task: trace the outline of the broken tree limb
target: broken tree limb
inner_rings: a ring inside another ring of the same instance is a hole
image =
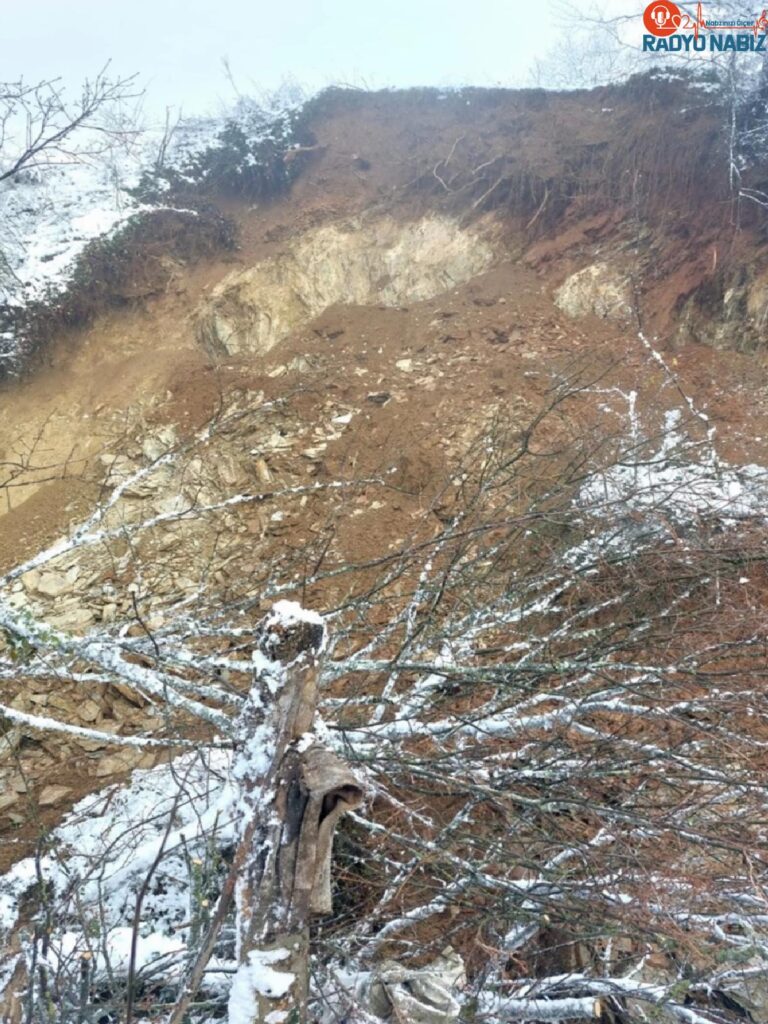
[[[238,967],[230,992],[229,1019],[232,1024],[253,1024],[257,1021],[301,1023],[306,1020],[309,970],[309,922],[312,913],[328,913],[331,908],[330,878],[333,832],[342,813],[361,804],[364,792],[358,780],[340,758],[317,741],[312,732],[317,704],[317,657],[325,641],[322,619],[290,602],[279,602],[260,625],[251,691],[234,726],[237,755],[232,769],[241,786],[241,812],[238,843],[232,868],[213,919],[217,929],[209,933],[169,1022],[180,1022],[196,992],[234,892]]]
[[[236,890],[237,914],[238,971],[231,990],[229,1012],[232,1024],[248,1024],[268,1018],[272,1024],[285,1020],[304,1022],[308,995],[309,925],[311,913],[331,910],[330,871],[333,832],[340,815],[361,803],[364,794],[358,780],[338,757],[315,740],[311,732],[317,705],[317,655],[323,643],[323,620],[283,601],[264,622],[255,679],[249,699],[240,716],[237,771],[242,787],[245,823],[243,863]]]
[[[336,826],[341,816],[359,806],[363,798],[363,792],[359,781],[346,764],[335,753],[318,743],[314,743],[302,753],[302,775],[304,788],[309,797],[302,821],[297,861],[296,883],[293,900],[301,893],[302,901],[307,900],[303,893],[309,890],[308,911],[313,914],[326,914],[332,912],[331,877],[332,845]]]
[[[230,992],[229,1019],[234,1024],[268,1020],[272,1024],[289,1020],[298,1024],[306,1019],[309,969],[309,922],[312,914],[331,911],[331,863],[333,832],[342,813],[360,805],[364,792],[357,778],[340,758],[317,741],[311,732],[317,707],[317,657],[325,641],[322,619],[290,602],[279,602],[260,625],[252,688],[235,724],[236,755],[233,771],[241,786],[241,817],[236,852],[211,925],[168,1023],[180,1024],[199,987],[234,896],[235,901],[238,969]]]

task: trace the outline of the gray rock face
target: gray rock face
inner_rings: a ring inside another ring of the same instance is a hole
[[[732,349],[741,352],[750,352],[764,348],[768,340],[768,271],[758,272],[741,266],[735,274],[713,278],[704,282],[687,297],[680,310],[677,320],[676,339],[684,343],[691,341],[710,345],[717,348]]]
[[[606,263],[598,262],[570,275],[556,292],[554,299],[556,305],[569,316],[576,318],[592,315],[605,319],[621,322],[627,322],[631,316],[632,300],[630,285],[627,278]]]
[[[266,353],[290,332],[334,304],[364,305],[373,303],[391,306],[428,299],[467,280],[486,269],[494,258],[493,248],[481,235],[460,229],[454,220],[432,215],[413,222],[402,222],[390,217],[321,226],[302,235],[286,253],[230,275],[220,283],[198,313],[198,331],[201,342],[212,354]]]

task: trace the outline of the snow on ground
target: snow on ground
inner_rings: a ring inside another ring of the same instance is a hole
[[[630,549],[638,544],[665,537],[675,542],[685,537],[690,530],[706,523],[721,528],[732,528],[747,520],[768,520],[768,468],[754,464],[732,466],[717,455],[711,435],[704,444],[693,442],[683,431],[681,410],[671,410],[666,416],[661,443],[656,451],[648,452],[639,443],[621,460],[602,470],[593,472],[581,488],[574,504],[583,518],[611,523],[607,531],[600,527],[594,537],[566,553],[565,560],[571,564],[582,564],[608,552]],[[633,430],[631,440],[639,441]]]
[[[53,834],[46,853],[20,861],[0,881],[0,937],[4,944],[15,924],[25,892],[40,880],[48,886],[57,908],[57,926],[51,935],[47,956],[51,967],[65,972],[87,954],[95,971],[125,972],[129,960],[136,898],[160,851],[164,853],[145,895],[137,951],[137,968],[146,968],[155,961],[173,975],[185,963],[195,927],[212,906],[226,868],[219,851],[235,839],[235,794],[227,752],[182,755],[171,763],[133,773],[130,783],[109,787],[80,801]]]
[[[0,222],[3,226],[3,263],[0,267],[0,303],[17,306],[44,296],[51,289],[57,291],[65,287],[75,258],[90,240],[108,232],[143,208],[127,191],[137,185],[142,171],[154,162],[163,135],[159,130],[150,130],[138,137],[116,142],[96,157],[84,156],[69,163],[54,164],[23,173],[0,184]],[[217,119],[198,119],[182,123],[174,134],[168,157],[171,164],[182,164],[192,156],[213,144],[222,122]]]
[[[139,182],[142,172],[156,166],[163,142],[165,128],[151,128],[136,134],[128,134],[114,140],[96,156],[75,152],[69,161],[54,162],[19,174],[0,184],[0,225],[3,234],[0,249],[0,307],[22,307],[32,301],[60,293],[69,283],[76,259],[89,241],[116,230],[136,213],[163,207],[141,204],[130,192]],[[162,166],[183,175],[198,154],[221,145],[219,134],[232,119],[241,127],[250,146],[273,133],[284,131],[303,97],[283,92],[256,102],[240,100],[233,111],[219,117],[187,118],[175,126],[163,155]],[[11,353],[15,342],[12,331],[0,331],[0,353]]]
[[[768,469],[752,464],[734,467],[722,461],[708,443],[703,458],[695,458],[695,447],[680,429],[682,414],[679,410],[671,410],[666,416],[662,442],[657,452],[645,458],[638,456],[612,466],[604,472],[594,474],[581,491],[578,502],[581,507],[593,510],[619,507],[626,511],[649,512],[662,509],[681,523],[712,517],[729,524],[753,516],[764,516],[768,507]]]

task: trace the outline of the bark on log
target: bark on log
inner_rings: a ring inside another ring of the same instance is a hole
[[[309,924],[311,913],[328,913],[331,908],[330,874],[333,832],[340,816],[363,801],[363,789],[351,770],[333,753],[317,742],[311,732],[317,704],[317,656],[323,641],[322,621],[283,601],[263,623],[261,649],[252,690],[238,725],[239,751],[236,768],[243,791],[243,825],[237,859],[241,866],[236,891],[239,968],[233,984],[229,1010],[231,1024],[301,1022],[305,1021],[308,990]]]

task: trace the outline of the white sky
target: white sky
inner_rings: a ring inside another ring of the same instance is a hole
[[[123,75],[138,72],[148,91],[147,109],[159,113],[167,104],[191,113],[210,111],[234,96],[222,69],[221,57],[228,57],[240,91],[275,87],[289,77],[313,89],[336,82],[369,86],[477,84],[527,85],[533,58],[546,56],[564,29],[558,0],[230,0],[0,0],[0,79],[59,77],[74,85],[111,58],[114,72]],[[612,13],[641,12],[642,0],[602,0],[602,10]]]

